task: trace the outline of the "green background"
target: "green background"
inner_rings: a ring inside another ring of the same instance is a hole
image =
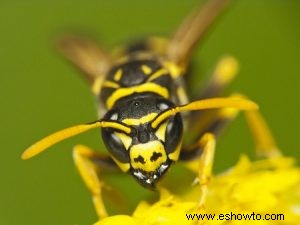
[[[0,192],[0,225],[41,225],[92,224],[96,219],[88,192],[82,183],[73,165],[71,154],[72,147],[77,143],[82,143],[97,149],[102,149],[98,131],[92,131],[62,143],[52,148],[47,152],[31,160],[25,162],[20,159],[20,155],[26,147],[45,135],[62,128],[78,123],[96,120],[96,109],[94,99],[87,86],[75,70],[56,53],[51,42],[53,38],[66,31],[82,31],[100,39],[104,45],[111,47],[133,38],[149,34],[170,34],[188,13],[198,5],[198,0],[172,0],[130,1],[114,0],[68,1],[0,0],[0,100],[1,136],[0,171],[1,175]],[[300,114],[299,88],[300,76],[300,0],[239,0],[211,31],[194,56],[195,74],[199,89],[218,58],[225,54],[231,54],[238,58],[241,64],[241,73],[228,89],[228,93],[237,91],[245,94],[258,102],[284,154],[299,157],[300,144],[299,140]],[[218,143],[215,166],[216,171],[223,170],[236,162],[240,153],[244,152],[252,154],[254,147],[242,115],[227,130]],[[130,177],[119,175],[115,181],[121,189],[126,189],[130,199],[138,200],[141,196],[150,194],[132,181]]]

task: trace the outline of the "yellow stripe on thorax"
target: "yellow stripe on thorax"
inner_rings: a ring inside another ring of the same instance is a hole
[[[151,81],[155,79],[168,73],[168,71],[167,70],[163,68],[164,69],[161,69],[152,74],[147,81]]]
[[[155,93],[165,98],[169,98],[169,93],[167,89],[166,88],[154,83],[146,83],[136,86],[120,88],[113,92],[108,98],[106,102],[107,108],[110,109],[114,105],[116,101],[123,97],[125,97],[130,95],[134,93],[138,93],[149,92]]]
[[[100,94],[101,88],[102,85],[104,80],[104,76],[98,76],[94,81],[94,83],[92,85],[92,92],[97,96]]]
[[[146,65],[142,65],[141,68],[141,69],[144,73],[144,74],[148,75],[152,73],[152,69]]]
[[[123,73],[122,69],[118,69],[114,76],[114,80],[117,81],[119,81],[122,77]]]
[[[103,87],[113,88],[116,89],[120,87],[118,83],[112,81],[106,80],[105,82],[104,80]]]
[[[163,64],[165,68],[167,68],[170,73],[171,77],[174,79],[175,79],[180,76],[184,74],[185,69],[170,61],[165,61]]]

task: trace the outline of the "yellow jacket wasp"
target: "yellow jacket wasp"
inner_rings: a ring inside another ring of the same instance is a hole
[[[173,163],[179,160],[187,161],[199,158],[199,181],[204,191],[211,172],[214,153],[215,137],[225,125],[233,119],[240,110],[244,110],[258,147],[261,152],[267,155],[276,154],[276,146],[269,131],[257,110],[257,104],[239,95],[224,98],[216,97],[235,75],[238,67],[236,60],[231,57],[225,57],[218,63],[209,83],[196,100],[189,102],[185,88],[185,76],[194,47],[200,41],[207,30],[229,2],[228,0],[211,0],[198,11],[190,15],[179,27],[171,38],[167,41],[161,38],[151,38],[129,45],[118,51],[115,55],[106,53],[95,43],[88,39],[70,36],[61,39],[58,44],[61,51],[66,57],[82,71],[85,77],[97,99],[100,119],[95,122],[73,126],[59,131],[48,136],[32,145],[23,153],[22,158],[27,159],[36,155],[60,141],[95,128],[101,128],[103,141],[110,155],[104,155],[80,145],[74,148],[73,155],[75,163],[84,181],[91,192],[97,213],[101,218],[107,215],[101,195],[102,182],[99,176],[99,171],[103,172],[103,165],[118,166],[122,172],[131,174],[140,184],[149,189],[156,189],[158,182],[168,170]],[[185,146],[183,140],[183,129],[197,131],[198,135],[190,146]],[[207,114],[206,109],[217,109],[211,116]],[[205,193],[199,203],[204,201]]]

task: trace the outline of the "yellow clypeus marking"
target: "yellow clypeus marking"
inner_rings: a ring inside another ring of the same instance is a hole
[[[141,144],[134,145],[131,147],[130,152],[131,166],[135,169],[140,169],[147,172],[153,172],[157,170],[167,159],[167,156],[164,147],[161,142],[156,140],[157,141],[153,141]],[[154,161],[153,158],[152,160],[153,154],[159,154],[159,157],[156,157]],[[138,158],[143,159],[140,161],[135,159],[140,159]]]

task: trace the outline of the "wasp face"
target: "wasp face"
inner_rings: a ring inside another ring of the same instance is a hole
[[[168,169],[172,162],[168,157],[162,142],[158,140],[155,140],[135,145],[131,147],[129,152],[130,156],[130,161],[131,167],[130,172],[135,178],[141,184],[146,187],[151,189],[155,189],[155,185],[157,182]]]
[[[107,113],[104,118],[120,122],[131,127],[132,131],[129,135],[109,128],[103,128],[102,133],[103,139],[106,146],[110,152],[114,160],[124,172],[128,172],[143,186],[150,189],[155,189],[157,183],[160,179],[167,171],[172,163],[177,161],[179,154],[181,145],[183,128],[182,121],[180,114],[171,117],[161,123],[157,128],[153,129],[151,123],[160,113],[169,108],[175,106],[169,101],[150,94],[123,102]]]

